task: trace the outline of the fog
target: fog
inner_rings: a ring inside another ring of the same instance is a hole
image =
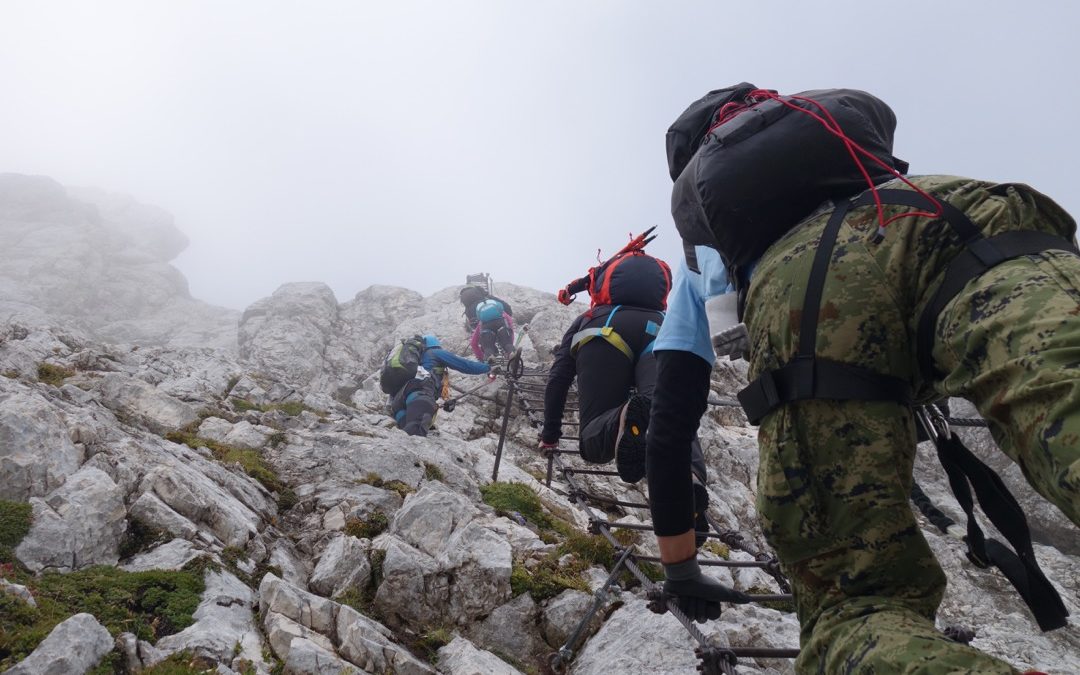
[[[629,233],[660,225],[652,252],[676,262],[680,246],[670,215],[663,132],[688,103],[710,89],[745,80],[784,92],[838,86],[868,89],[892,105],[899,119],[895,153],[910,162],[913,173],[948,173],[1029,183],[1080,214],[1073,159],[1080,155],[1076,124],[1079,5],[1069,2],[657,2],[653,1],[497,2],[45,2],[17,0],[0,3],[0,171],[48,175],[67,185],[95,185],[169,210],[192,243],[176,260],[197,298],[239,309],[290,281],[326,281],[342,301],[371,284],[401,285],[426,293],[463,282],[465,273],[486,271],[501,280],[553,291],[626,242]]]

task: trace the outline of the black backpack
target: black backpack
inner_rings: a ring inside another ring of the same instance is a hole
[[[411,380],[415,377],[425,348],[425,342],[422,336],[416,335],[412,337],[401,340],[400,344],[394,347],[385,359],[380,375],[380,386],[383,392],[389,395],[395,394]]]
[[[729,268],[742,269],[759,258],[771,244],[827,200],[855,195],[870,187],[843,141],[812,117],[767,97],[747,97],[745,83],[712,93],[691,105],[667,132],[669,169],[675,180],[672,196],[672,215],[685,244],[712,246],[719,250]],[[865,92],[848,89],[828,89],[804,92],[796,96],[815,100],[836,120],[846,136],[886,164],[903,173],[908,166],[891,155],[896,116],[885,103]],[[874,185],[894,177],[893,173],[860,154],[860,159]],[[817,105],[791,97],[781,97],[793,105],[825,117]],[[690,158],[686,157],[693,143],[699,143]]]
[[[662,311],[666,309],[666,302],[672,281],[670,267],[663,261],[638,250],[620,254],[600,266],[590,269],[588,290],[590,294],[592,307],[607,305],[626,305]]]

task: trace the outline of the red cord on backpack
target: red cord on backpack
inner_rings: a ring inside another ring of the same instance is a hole
[[[721,107],[716,116],[716,120],[709,130],[710,131],[752,107],[767,100],[774,100],[791,109],[807,115],[817,121],[830,133],[838,137],[844,144],[871,191],[877,211],[879,226],[875,238],[878,242],[883,238],[886,226],[902,218],[915,217],[941,218],[943,214],[943,208],[938,200],[917,186],[892,167],[848,137],[829,111],[817,101],[808,97],[794,96],[783,97],[773,90],[758,89],[749,93],[746,98],[747,103],[730,102]],[[877,188],[859,155],[860,154],[870,159],[927,199],[935,208],[934,212],[918,210],[899,214],[885,220],[883,206]],[[810,110],[791,103],[790,99],[813,104],[825,117]]]

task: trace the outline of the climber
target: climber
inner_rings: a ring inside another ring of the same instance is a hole
[[[587,462],[606,463],[614,458],[620,477],[631,484],[639,481],[645,474],[645,449],[643,432],[648,422],[649,399],[656,377],[653,343],[662,323],[670,285],[670,271],[666,263],[639,250],[619,256],[592,271],[589,282],[580,289],[590,291],[592,306],[573,321],[554,353],[554,361],[548,375],[544,398],[544,423],[540,437],[540,450],[554,449],[559,442],[565,405],[569,389],[576,376],[579,408],[579,453]],[[707,502],[705,462],[696,444],[693,478],[700,529],[708,529],[703,519]]]
[[[514,345],[514,332],[511,305],[506,301],[491,295],[480,286],[468,285],[461,289],[459,296],[464,308],[466,331],[472,334],[470,345],[477,359],[487,359],[501,354],[506,357],[513,353]]]
[[[674,182],[672,212],[687,251],[687,282],[675,286],[667,321],[656,345],[657,379],[647,435],[649,486],[667,590],[686,611],[718,616],[722,587],[701,575],[694,561],[691,508],[684,500],[673,519],[659,505],[676,503],[685,488],[690,443],[707,403],[711,362],[704,301],[731,279],[738,291],[748,334],[751,384],[738,395],[752,423],[759,423],[758,509],[763,530],[794,590],[802,633],[797,672],[897,672],[918,663],[922,672],[1014,673],[1005,662],[943,637],[933,626],[946,581],[908,506],[916,435],[911,404],[951,395],[973,400],[1006,454],[1019,464],[1033,487],[1080,525],[1080,285],[1074,220],[1053,201],[1025,185],[993,183],[949,176],[903,177],[907,165],[890,154],[895,117],[885,104],[863,92],[829,89],[786,98],[745,83],[711,93],[690,106],[668,131],[669,168]],[[687,342],[665,342],[669,326]],[[1063,604],[1050,626],[1065,622]],[[708,242],[720,252],[702,254]]]
[[[426,436],[432,424],[437,408],[437,399],[449,397],[447,368],[471,375],[490,373],[492,377],[500,371],[498,367],[492,367],[485,363],[467,360],[441,348],[438,338],[433,335],[423,335],[406,339],[388,355],[381,377],[384,392],[388,393],[391,413],[400,428],[410,435]]]

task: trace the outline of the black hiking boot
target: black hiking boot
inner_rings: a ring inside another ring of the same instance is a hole
[[[646,436],[651,406],[651,398],[643,395],[634,395],[628,400],[622,436],[616,448],[616,469],[621,479],[628,483],[636,483],[646,475]]]

